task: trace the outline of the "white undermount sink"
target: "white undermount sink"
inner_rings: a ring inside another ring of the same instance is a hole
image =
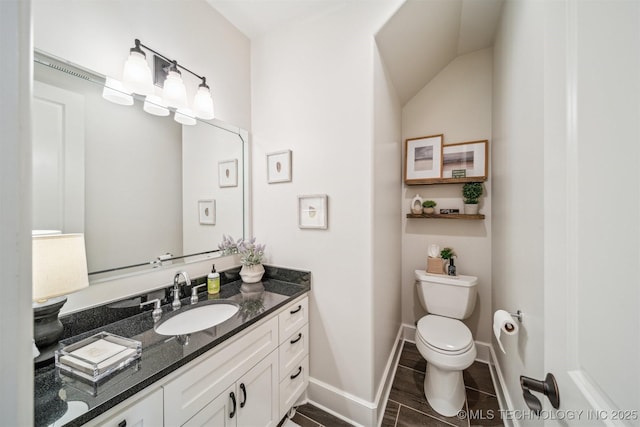
[[[161,335],[184,335],[200,331],[217,325],[227,320],[233,316],[238,312],[239,308],[238,304],[231,301],[214,300],[183,308],[182,310],[171,313],[154,326],[155,332]]]

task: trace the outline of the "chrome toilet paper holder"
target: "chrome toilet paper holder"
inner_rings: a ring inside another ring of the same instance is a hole
[[[516,319],[521,323],[522,323],[523,313],[520,311],[522,310],[517,310],[517,312],[515,313],[509,312],[510,315]]]

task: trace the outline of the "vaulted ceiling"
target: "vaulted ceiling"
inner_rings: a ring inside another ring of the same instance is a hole
[[[457,56],[492,46],[496,28],[499,20],[503,0],[406,0],[375,36],[382,57],[403,106],[414,96],[450,62]],[[254,39],[294,21],[305,19],[325,13],[349,0],[207,0],[210,5],[216,9],[249,38]]]

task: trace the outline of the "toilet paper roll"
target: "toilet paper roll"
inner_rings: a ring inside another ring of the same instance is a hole
[[[506,354],[506,352],[501,342],[501,334],[503,333],[506,335],[514,335],[518,334],[519,328],[517,324],[511,315],[507,311],[503,310],[497,310],[494,314],[493,328],[494,334],[501,350]]]

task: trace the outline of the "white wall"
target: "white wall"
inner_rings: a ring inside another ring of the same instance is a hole
[[[371,423],[379,366],[374,366],[374,346],[388,347],[388,339],[376,341],[374,325],[386,321],[397,324],[390,311],[374,322],[374,299],[381,282],[374,278],[374,226],[375,196],[394,205],[400,197],[389,175],[374,179],[374,34],[397,7],[398,2],[359,3],[345,2],[326,14],[288,26],[252,42],[252,84],[254,235],[267,245],[267,261],[274,264],[306,269],[312,272],[311,320],[311,382],[308,395],[311,399],[363,424]],[[298,229],[297,195],[326,193],[329,197],[329,230]],[[266,153],[290,148],[293,153],[293,179],[291,183],[266,184]],[[375,225],[382,227],[385,235],[397,224],[397,217],[387,216]],[[380,137],[379,155],[384,148],[381,142],[390,140],[391,130]],[[388,293],[398,292],[395,284],[388,283]],[[393,121],[389,118],[388,127],[393,129]]]
[[[401,317],[401,257],[402,249],[399,218],[402,213],[402,208],[397,202],[401,196],[401,107],[398,96],[391,82],[387,71],[376,48],[374,55],[374,123],[373,174],[373,190],[371,195],[373,202],[373,226],[371,230],[373,238],[373,320],[374,342],[373,348],[374,364],[373,376],[375,389],[380,390],[380,382],[398,333]]]
[[[438,203],[437,208],[458,208],[463,211],[461,184],[419,185],[403,186],[402,209],[403,246],[402,251],[402,318],[404,323],[411,325],[426,313],[417,298],[414,271],[426,268],[427,249],[430,244],[438,244],[441,248],[452,247],[457,254],[456,263],[458,274],[473,275],[479,278],[477,303],[473,314],[465,322],[476,340],[490,343],[492,315],[491,295],[492,281],[491,257],[492,177],[484,185],[484,192],[480,204],[480,213],[485,214],[485,220],[481,221],[438,219],[407,219],[405,214],[410,213],[411,199],[418,193],[424,200],[431,199]],[[444,134],[444,144],[482,140],[488,140],[490,151],[492,146],[491,112],[492,108],[492,49],[485,49],[457,57],[402,108],[402,127],[403,139],[440,134]],[[489,177],[495,173],[489,163]]]
[[[505,2],[501,22],[494,48],[494,93],[492,161],[494,166],[492,176],[493,210],[493,247],[491,252],[493,273],[493,307],[514,311],[520,309],[525,313],[526,321],[522,324],[518,338],[503,340],[507,355],[499,351],[494,340],[498,363],[503,373],[514,409],[526,409],[520,390],[519,375],[527,375],[535,378],[543,376],[544,333],[543,328],[544,265],[543,261],[544,175],[544,113],[543,8],[542,3],[534,1],[510,2]]]
[[[246,129],[251,129],[250,92],[250,41],[203,0],[190,0],[187,8],[180,0],[154,1],[98,0],[89,2],[77,0],[34,0],[33,6],[34,44],[36,48],[109,76],[120,77],[124,61],[135,38],[163,54],[176,59],[191,70],[205,76],[212,91],[217,118]],[[170,284],[173,270],[169,269],[127,279],[92,286],[82,292],[70,295],[62,311],[67,313],[129,295]],[[208,261],[185,267],[192,276],[207,274],[212,265]],[[189,93],[200,83],[196,79],[190,84],[186,73],[184,77]],[[219,269],[230,267],[232,259],[221,262]]]
[[[0,351],[0,410],[3,425],[27,426],[33,424],[33,367],[32,358],[33,314],[31,304],[31,180],[30,101],[32,77],[30,23],[30,0],[0,1],[0,56],[11,59],[3,62],[3,78],[0,82],[0,135],[0,215],[0,265],[3,277],[0,281],[0,291],[2,295],[2,308],[0,312],[0,338],[4,351]]]

